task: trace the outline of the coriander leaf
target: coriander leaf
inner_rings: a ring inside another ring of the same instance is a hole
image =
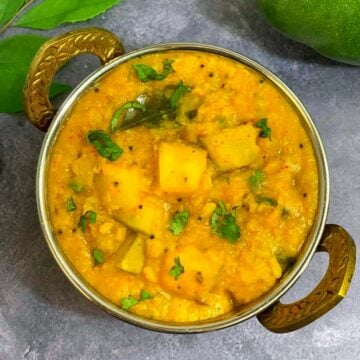
[[[181,274],[183,274],[185,270],[180,261],[180,260],[179,256],[178,256],[174,258],[174,261],[175,265],[170,269],[169,274],[170,276],[174,277],[175,281],[176,279],[177,281]]]
[[[139,303],[139,300],[138,300],[134,297],[130,295],[128,295],[128,296],[121,299],[121,306],[124,310],[128,310],[133,306]]]
[[[263,171],[258,169],[256,170],[255,170],[254,174],[249,177],[248,179],[248,183],[252,190],[255,192],[259,190],[261,186],[261,184],[264,180],[265,179],[265,175]]]
[[[276,207],[278,204],[277,200],[276,200],[272,198],[259,195],[256,195],[255,197],[255,201],[259,204],[263,204],[271,206]]]
[[[103,251],[99,249],[94,249],[92,253],[96,265],[102,264],[104,261],[104,255],[105,255]]]
[[[170,98],[170,106],[173,111],[175,111],[178,103],[182,95],[188,92],[191,92],[191,90],[188,86],[184,85],[183,81],[181,80],[177,85],[175,89]]]
[[[110,129],[112,133],[116,130],[120,117],[124,111],[131,109],[139,109],[143,111],[141,112],[145,112],[145,106],[136,101],[132,101],[134,102],[128,102],[124,104],[115,112],[111,121],[111,124]]]
[[[14,16],[15,16],[17,12],[21,7],[24,4],[25,0],[1,0],[0,3],[0,25],[4,25],[7,22]]]
[[[0,76],[1,80],[0,93],[0,113],[15,113],[21,111],[23,108],[23,90],[27,73],[31,62],[39,48],[48,39],[44,37],[33,35],[16,35],[0,41]],[[50,98],[63,93],[71,88],[67,85],[56,83],[52,83],[50,89]]]
[[[71,180],[68,184],[69,188],[73,190],[74,192],[79,193],[82,191],[83,191],[84,187],[83,185],[78,183],[75,181]]]
[[[271,139],[271,128],[267,126],[267,118],[264,118],[256,122],[255,126],[261,130],[259,136],[263,138],[269,138],[270,141]]]
[[[90,210],[88,211],[80,217],[80,219],[78,225],[84,233],[85,233],[87,225],[90,224],[95,224],[96,222],[97,215],[95,211]]]
[[[228,240],[231,243],[235,243],[240,237],[241,233],[240,228],[236,223],[236,210],[227,211],[225,205],[223,201],[219,201],[219,202],[210,219],[211,233]]]
[[[19,18],[15,25],[17,26],[36,29],[51,29],[63,23],[70,23],[88,20],[104,12],[116,4],[120,2],[120,0],[103,0],[99,1],[89,0],[44,0],[32,8]]]
[[[161,80],[165,79],[168,75],[174,72],[173,67],[172,69],[172,64],[175,60],[167,59],[163,61],[163,72],[159,74],[156,70],[144,64],[133,64],[132,66],[133,68],[136,72],[141,82],[147,82],[151,80]]]
[[[66,200],[66,208],[68,212],[72,212],[76,210],[77,208],[75,203],[72,197],[71,197]]]
[[[178,235],[182,233],[186,225],[187,225],[190,214],[189,211],[183,211],[175,214],[172,219],[169,226],[169,230],[175,235]]]
[[[89,144],[93,144],[98,153],[103,157],[109,160],[114,161],[118,159],[124,151],[114,142],[113,142],[109,134],[102,130],[92,130],[87,133],[86,138]]]
[[[146,290],[142,290],[140,296],[140,301],[149,300],[147,299],[152,299],[153,297],[153,296],[150,292]]]

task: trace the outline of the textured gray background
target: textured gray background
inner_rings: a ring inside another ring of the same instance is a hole
[[[35,193],[35,171],[43,134],[28,123],[24,115],[2,115],[0,117],[0,299],[0,359],[200,359],[360,359],[360,294],[359,277],[355,275],[348,297],[327,315],[305,328],[289,334],[273,334],[264,329],[255,318],[232,328],[206,334],[190,335],[161,334],[137,328],[109,316],[84,299],[71,285],[57,267],[46,246],[41,233],[36,212]],[[343,65],[322,58],[310,49],[286,39],[268,27],[258,12],[254,0],[126,0],[120,6],[82,26],[95,25],[110,29],[121,37],[127,50],[131,50],[155,43],[174,41],[192,41],[216,44],[245,54],[268,67],[287,83],[299,96],[312,114],[327,149],[331,177],[331,201],[329,222],[340,223],[353,235],[359,246],[360,184],[359,179],[360,127],[360,68]],[[327,256],[316,255],[306,273],[286,297],[289,302],[307,293],[321,277],[327,265]],[[93,57],[84,56],[74,61],[58,76],[74,85],[98,65]],[[52,34],[76,27],[71,25],[47,33]],[[8,31],[7,35],[24,31],[17,29]]]

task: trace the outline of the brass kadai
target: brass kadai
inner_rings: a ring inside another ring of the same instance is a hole
[[[355,259],[356,255],[354,242],[349,234],[339,225],[325,225],[329,202],[329,181],[327,161],[321,140],[309,114],[296,96],[284,83],[268,70],[254,61],[240,54],[214,46],[191,43],[175,43],[151,46],[125,55],[122,44],[115,35],[105,30],[96,28],[88,28],[74,31],[51,39],[41,47],[34,59],[28,74],[24,90],[25,110],[30,120],[35,126],[44,131],[48,129],[39,158],[37,177],[37,205],[42,229],[49,247],[59,266],[71,282],[82,294],[101,308],[120,319],[144,328],[165,332],[184,333],[202,332],[219,329],[242,322],[254,316],[270,331],[282,333],[299,329],[320,317],[336,305],[347,293],[355,267]],[[242,308],[218,318],[200,322],[182,324],[168,323],[148,319],[126,312],[109,301],[96,291],[79,275],[66,258],[52,230],[47,209],[46,187],[48,162],[51,150],[63,123],[83,92],[118,65],[132,58],[151,53],[173,50],[194,50],[214,53],[230,58],[243,64],[259,73],[278,88],[297,112],[312,143],[317,163],[320,182],[317,214],[312,228],[294,265],[271,290],[260,298]],[[98,56],[104,65],[88,77],[71,93],[58,111],[54,110],[49,100],[48,92],[52,79],[58,70],[75,55],[89,53]],[[304,298],[292,304],[283,305],[278,301],[293,285],[305,270],[315,252],[326,251],[329,255],[329,264],[326,274],[314,290]]]

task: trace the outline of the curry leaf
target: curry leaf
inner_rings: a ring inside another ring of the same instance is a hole
[[[16,36],[10,37],[0,42],[0,77],[1,81],[0,92],[0,112],[11,113],[20,112],[23,108],[23,89],[28,69],[33,58],[40,47],[48,38],[34,35],[18,35]],[[68,85],[53,83],[50,89],[50,96],[52,97],[57,95],[70,89]]]
[[[264,172],[262,170],[258,169],[256,169],[254,173],[248,179],[248,183],[251,188],[254,192],[258,191],[260,189],[261,185],[265,178]]]
[[[115,112],[111,121],[111,124],[110,129],[112,133],[115,131],[118,125],[119,120],[122,114],[127,110],[141,109],[143,113],[144,111],[145,113],[145,106],[142,104],[136,101],[131,101],[133,102],[128,102],[124,104]]]
[[[161,73],[157,73],[157,71],[149,66],[144,64],[133,64],[132,66],[133,68],[136,72],[141,82],[147,82],[151,80],[162,80],[164,79],[170,74],[175,71],[172,69],[172,64],[175,60],[167,59],[163,61],[163,72]]]
[[[259,134],[260,137],[265,138],[269,138],[270,141],[271,139],[271,135],[272,131],[270,127],[268,127],[267,122],[268,121],[267,118],[264,118],[256,122],[255,126],[261,130]]]
[[[90,210],[80,217],[80,219],[78,225],[85,234],[87,226],[89,224],[95,224],[96,222],[97,217],[97,213],[91,210]]]
[[[256,196],[255,197],[255,201],[259,204],[264,204],[269,206],[276,207],[278,205],[278,201],[275,199],[269,197],[258,195]]]
[[[4,24],[12,18],[17,12],[26,0],[0,0],[0,25]]]
[[[68,212],[72,212],[76,210],[77,208],[75,203],[72,197],[71,197],[66,200],[66,207]]]
[[[44,0],[27,12],[16,22],[15,26],[38,29],[51,29],[61,24],[83,21],[90,19],[104,12],[108,9],[121,1],[122,0]]]
[[[182,80],[177,84],[177,85],[175,89],[170,98],[170,106],[173,111],[175,111],[178,103],[182,95],[186,93],[191,91],[189,87],[185,85],[184,84]]]
[[[111,138],[109,134],[102,130],[92,130],[87,133],[86,136],[87,141],[89,144],[93,144],[99,155],[109,160],[114,161],[118,159],[122,155],[123,151]]]

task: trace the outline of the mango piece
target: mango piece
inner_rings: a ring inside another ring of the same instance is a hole
[[[120,248],[117,255],[117,266],[121,269],[128,272],[135,274],[139,274],[142,270],[144,265],[144,255],[145,243],[143,235],[137,235],[135,236],[131,236],[127,238]]]
[[[145,184],[142,178],[141,170],[136,166],[127,167],[111,163],[106,163],[101,168],[99,173],[95,177],[95,186],[102,202],[105,207],[111,210],[124,209],[129,209],[137,207],[140,203],[141,191],[145,189]]]
[[[201,140],[207,149],[211,158],[221,170],[227,171],[243,167],[252,163],[256,158],[259,152],[259,148],[256,143],[256,139],[258,135],[258,130],[248,123],[247,125],[242,125],[235,128],[225,129],[219,132],[203,137]]]
[[[167,229],[168,219],[169,215],[166,209],[166,203],[159,198],[149,195],[143,195],[136,208],[129,210],[118,210],[112,213],[115,218],[136,231],[138,231],[147,235],[152,235],[157,236]]]
[[[160,187],[162,191],[172,193],[191,193],[197,190],[206,167],[207,163],[207,153],[202,149],[181,143],[168,143],[164,142],[160,144],[159,151],[159,171]]]
[[[176,251],[169,251],[166,256],[160,278],[161,284],[164,288],[177,294],[178,296],[194,300],[199,300],[214,287],[218,278],[219,274],[224,262],[224,252],[218,250],[210,249],[202,251],[193,245],[187,245],[177,249]],[[184,268],[184,272],[176,279],[168,273],[175,264],[174,259],[179,257],[180,263]]]

